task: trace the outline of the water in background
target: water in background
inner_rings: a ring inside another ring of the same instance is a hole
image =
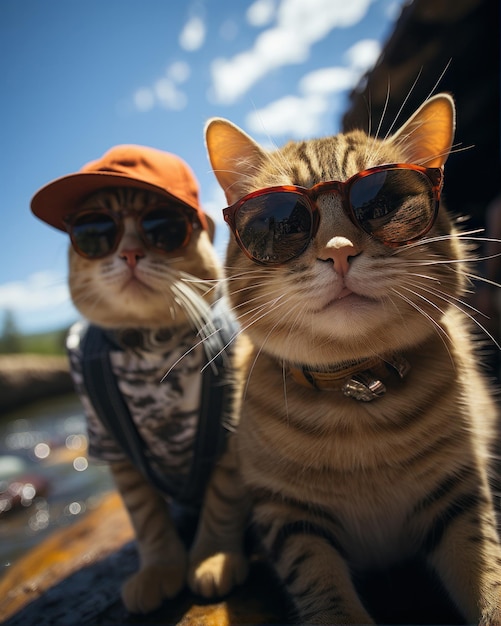
[[[67,396],[42,401],[0,417],[0,577],[21,555],[44,539],[56,529],[71,524],[97,505],[103,493],[113,489],[113,483],[107,466],[87,459],[87,441],[84,415],[79,400],[73,393]]]

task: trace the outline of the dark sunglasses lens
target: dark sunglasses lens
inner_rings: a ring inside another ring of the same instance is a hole
[[[235,220],[235,226],[242,245],[250,256],[257,261],[264,264],[280,264],[288,261],[296,257],[304,251],[311,239],[313,222],[311,210],[306,199],[296,192],[278,192],[266,193],[247,200],[238,209]]]
[[[88,213],[76,218],[72,224],[71,230],[72,242],[76,251],[89,258],[101,258],[112,252],[116,243],[118,231],[117,226],[111,217],[103,213]]]
[[[385,170],[370,174],[355,181],[350,189],[349,199],[355,218],[363,230],[384,242],[398,244],[409,242],[423,235],[432,224],[435,214],[435,201],[432,183],[424,173],[416,170],[402,168]]]
[[[141,226],[145,238],[152,247],[168,252],[176,250],[186,245],[189,236],[190,228],[190,223],[184,211],[175,207],[160,207],[147,213],[141,220]]]

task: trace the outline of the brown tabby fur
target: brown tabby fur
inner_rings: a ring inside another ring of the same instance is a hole
[[[489,479],[490,448],[494,435],[496,408],[480,371],[467,309],[461,301],[467,285],[468,235],[460,235],[443,207],[432,230],[419,241],[396,249],[388,247],[358,229],[341,210],[336,194],[326,194],[318,199],[321,218],[318,233],[301,256],[281,266],[260,266],[247,259],[231,236],[226,259],[227,289],[248,345],[242,372],[245,388],[237,443],[242,476],[253,503],[253,519],[261,533],[263,545],[295,608],[295,618],[299,623],[375,624],[354,584],[354,576],[369,569],[384,569],[409,557],[420,556],[441,581],[467,622],[490,626],[501,626],[501,552]],[[211,164],[230,204],[254,189],[291,184],[309,187],[322,181],[345,180],[363,169],[386,163],[411,163],[441,168],[450,153],[454,130],[454,103],[448,95],[440,94],[429,99],[394,135],[374,140],[360,131],[316,140],[292,142],[273,152],[265,151],[236,126],[223,119],[211,120],[207,128],[207,143]],[[336,391],[321,391],[303,386],[292,380],[288,366],[298,363],[317,370],[346,360],[388,356],[397,351],[409,361],[411,370],[403,380],[388,375],[386,395],[371,402],[359,402]],[[192,585],[211,596],[211,573],[206,570]],[[352,294],[338,298],[345,286]]]
[[[107,328],[177,329],[182,337],[185,325],[200,328],[205,324],[203,300],[210,305],[214,297],[213,283],[222,276],[220,265],[212,245],[209,233],[200,229],[194,231],[188,246],[167,256],[144,247],[131,217],[125,217],[125,233],[116,252],[100,260],[85,260],[70,247],[69,258],[69,284],[73,301],[81,313],[94,324]],[[140,556],[140,570],[125,583],[122,592],[124,603],[133,612],[148,612],[158,607],[164,598],[172,598],[185,586],[188,567],[188,555],[171,518],[164,496],[152,486],[129,461],[110,463],[113,476],[129,513],[135,530]],[[197,542],[197,550],[212,553],[223,548],[228,551],[227,559],[233,564],[234,577],[222,577],[218,585],[219,594],[240,581],[246,574],[246,563],[233,547],[231,532],[217,527],[217,517],[225,505],[219,502],[218,489],[233,490],[238,483],[232,455],[228,452],[215,467],[206,495],[205,524],[216,526],[213,534],[220,536],[224,531],[226,540],[215,545],[202,536]],[[137,190],[116,188],[95,193],[83,203],[81,208],[107,208],[117,211],[133,209],[139,211],[155,203],[155,194]],[[142,257],[133,269],[123,260],[125,250],[135,250]],[[231,515],[239,531],[242,523],[238,516]],[[205,526],[200,529],[203,536]]]

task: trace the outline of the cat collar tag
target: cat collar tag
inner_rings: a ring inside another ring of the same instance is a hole
[[[340,391],[347,397],[366,402],[374,400],[386,394],[386,387],[382,381],[392,371],[398,374],[399,378],[403,379],[409,371],[410,366],[406,359],[399,355],[394,354],[383,359],[378,357],[345,363],[324,371],[317,371],[304,367],[290,367],[290,372],[294,380],[304,386],[319,390]]]

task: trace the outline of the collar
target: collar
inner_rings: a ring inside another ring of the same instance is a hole
[[[396,373],[400,379],[404,378],[410,369],[410,365],[405,358],[398,354],[393,354],[383,357],[374,357],[356,360],[345,361],[323,369],[313,369],[308,366],[300,365],[290,365],[289,370],[292,377],[296,382],[311,389],[326,391],[341,391],[345,396],[362,401],[371,401],[380,397],[386,393],[386,388],[382,380],[390,375]]]

